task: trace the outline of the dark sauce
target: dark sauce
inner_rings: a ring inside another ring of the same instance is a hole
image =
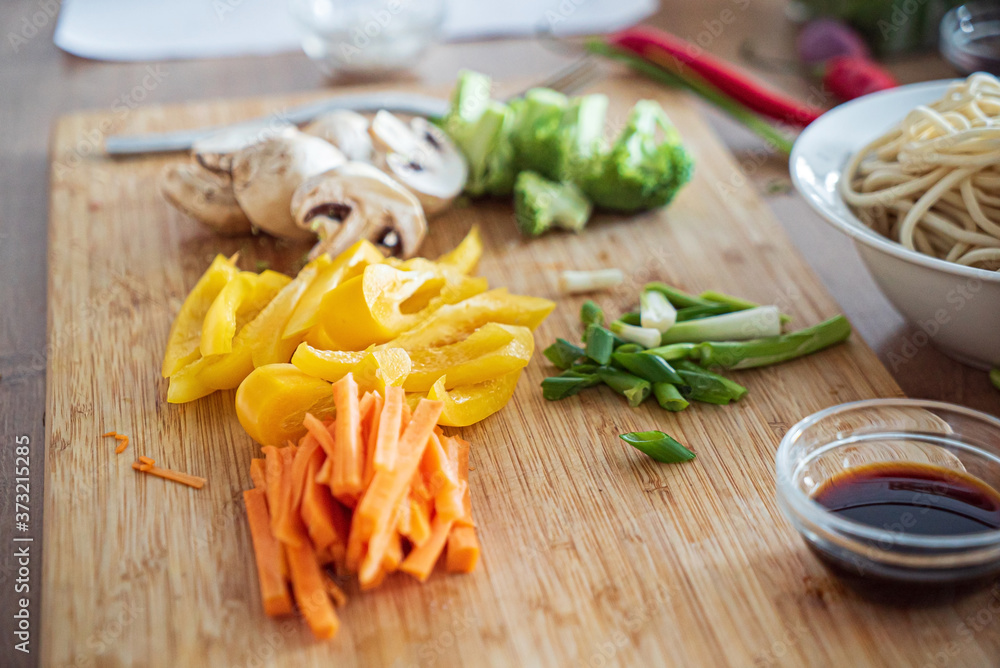
[[[888,462],[858,466],[844,471],[827,480],[814,491],[812,498],[835,514],[858,523],[889,531],[894,535],[956,537],[1000,529],[1000,492],[981,480],[966,473],[928,464],[904,462]],[[978,570],[951,573],[942,578],[940,573],[917,569],[884,571],[864,559],[854,559],[811,545],[814,551],[846,583],[867,597],[894,604],[942,603],[975,590],[994,579],[995,573]],[[879,549],[922,555],[922,550],[890,541],[876,545]]]
[[[823,483],[813,494],[813,499],[836,514],[860,523],[899,533],[932,536],[958,536],[1000,529],[1000,492],[978,479],[965,473],[927,464],[899,462],[864,465],[846,470]]]

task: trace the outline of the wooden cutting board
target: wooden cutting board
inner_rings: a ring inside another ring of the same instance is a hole
[[[901,394],[896,384],[862,340],[777,368],[738,373],[751,394],[735,407],[695,406],[682,414],[667,414],[650,402],[636,410],[605,388],[555,404],[543,401],[538,384],[551,370],[539,353],[528,367],[509,407],[461,434],[473,443],[470,480],[484,557],[474,575],[435,574],[425,586],[399,574],[375,592],[352,595],[335,641],[315,642],[301,620],[270,621],[262,613],[240,491],[250,486],[248,466],[257,449],[235,420],[232,391],[181,406],[167,405],[159,365],[171,321],[185,295],[215,254],[241,251],[241,266],[289,270],[307,249],[263,239],[219,239],[173,211],[157,194],[156,175],[173,156],[114,161],[96,155],[103,134],[163,131],[245,119],[306,100],[300,97],[73,115],[62,119],[54,135],[50,232],[43,665],[112,666],[604,666],[925,665],[944,655],[950,665],[987,665],[1000,656],[996,590],[930,610],[897,609],[867,603],[837,584],[807,550],[775,505],[773,459],[781,435],[798,419],[837,402]],[[690,101],[637,79],[616,79],[595,87],[611,96],[610,124],[619,128],[631,103],[645,96],[665,104],[698,162],[695,178],[669,210],[626,219],[599,216],[582,235],[554,234],[528,243],[519,238],[508,202],[487,202],[455,210],[433,222],[424,253],[431,257],[453,246],[477,222],[488,248],[480,269],[494,286],[557,299],[556,276],[560,268],[621,267],[628,284],[596,297],[611,314],[629,309],[644,281],[659,279],[693,290],[718,289],[782,307],[803,327],[835,314],[838,308],[805,264]],[[619,441],[618,433],[655,428],[670,432],[699,454],[689,465],[658,465]],[[169,467],[205,476],[209,482],[200,492],[135,473],[129,464],[142,453]],[[558,336],[577,337],[579,298],[566,298],[535,335],[540,349]],[[101,434],[112,429],[129,435],[133,444],[121,457]]]

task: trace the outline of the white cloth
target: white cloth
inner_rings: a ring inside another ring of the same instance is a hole
[[[220,57],[269,54],[300,49],[300,31],[283,0],[64,0],[54,38],[57,47],[80,57],[103,60],[132,61]],[[550,26],[560,35],[610,32],[636,23],[655,11],[659,0],[449,0],[443,38],[450,41],[506,36],[524,36],[532,34],[541,26]]]

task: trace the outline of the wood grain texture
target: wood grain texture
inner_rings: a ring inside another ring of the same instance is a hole
[[[921,665],[948,651],[949,665],[986,665],[1000,653],[995,591],[981,593],[944,607],[919,611],[881,607],[859,600],[827,575],[781,516],[774,501],[773,454],[789,425],[815,410],[843,401],[901,394],[896,383],[861,339],[784,367],[739,373],[751,394],[733,408],[698,406],[681,414],[668,414],[649,404],[634,410],[604,388],[555,405],[543,401],[537,385],[549,370],[540,354],[528,367],[511,405],[482,424],[461,431],[472,443],[470,482],[484,556],[478,571],[468,576],[435,575],[425,586],[398,575],[377,591],[351,597],[336,641],[317,644],[301,621],[270,621],[262,614],[240,494],[249,484],[249,461],[256,449],[235,420],[230,391],[182,407],[165,404],[166,383],[156,374],[170,322],[182,299],[215,253],[242,250],[241,265],[252,269],[261,258],[280,270],[290,268],[307,248],[259,240],[220,240],[171,210],[157,195],[155,180],[166,159],[150,158],[118,162],[92,157],[67,165],[81,137],[105,116],[94,114],[65,117],[55,131],[50,230],[49,340],[43,663],[110,666],[281,665],[395,666],[624,665]],[[620,79],[597,87],[612,96],[612,123],[640,96],[662,100],[697,158],[697,176],[668,212],[643,215],[631,222],[601,216],[581,236],[553,235],[527,244],[518,238],[508,204],[496,201],[454,211],[434,222],[425,253],[432,256],[455,244],[474,222],[482,225],[488,250],[480,269],[497,287],[555,298],[558,268],[626,268],[628,283],[598,299],[611,313],[628,309],[640,284],[657,278],[695,290],[712,288],[779,305],[806,326],[839,310],[749,187],[721,196],[718,186],[736,167],[693,105],[641,81]],[[167,130],[245,118],[290,102],[276,99],[136,110],[125,121],[124,132]],[[655,427],[670,432],[698,452],[698,460],[683,466],[657,465],[620,442],[618,433]],[[200,492],[135,474],[129,463],[143,453],[168,466],[209,478]],[[578,299],[564,299],[536,334],[536,344],[577,333]],[[120,457],[99,435],[111,428],[130,435],[133,445]],[[985,612],[992,618],[965,632],[960,624]]]

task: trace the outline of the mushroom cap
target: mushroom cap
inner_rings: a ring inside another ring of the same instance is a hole
[[[351,162],[308,179],[301,184],[292,198],[290,211],[299,227],[319,234],[320,240],[310,253],[310,258],[325,253],[335,256],[360,239],[367,239],[385,249],[391,254],[406,258],[414,256],[426,235],[427,221],[420,203],[412,193],[376,167],[365,163]]]
[[[308,178],[345,163],[346,159],[339,150],[324,140],[297,131],[291,135],[274,137],[240,150],[233,156],[232,167],[233,190],[237,201],[255,226],[279,238],[304,240],[312,238],[311,232],[296,225],[290,211],[291,199],[297,187]]]
[[[378,149],[385,152],[384,162],[388,172],[417,196],[428,216],[446,209],[464,188],[468,175],[468,167],[465,158],[443,131],[422,117],[414,117],[408,125],[388,111],[380,110],[372,121],[370,133]]]
[[[347,110],[337,110],[322,114],[301,129],[304,133],[324,139],[341,150],[349,161],[371,162],[373,151],[372,139],[369,135],[369,120],[361,114]]]
[[[208,136],[193,143],[191,152],[199,164],[212,171],[230,172],[233,155],[239,150],[261,142],[272,137],[291,136],[297,132],[294,125],[276,119],[265,123],[260,122],[243,124],[230,127]]]
[[[199,221],[217,233],[227,236],[236,236],[248,234],[252,231],[251,223],[237,202],[232,189],[232,181],[228,174],[209,171],[194,162],[189,163],[174,163],[166,166],[161,174],[159,182],[161,193],[168,202],[183,213]]]

